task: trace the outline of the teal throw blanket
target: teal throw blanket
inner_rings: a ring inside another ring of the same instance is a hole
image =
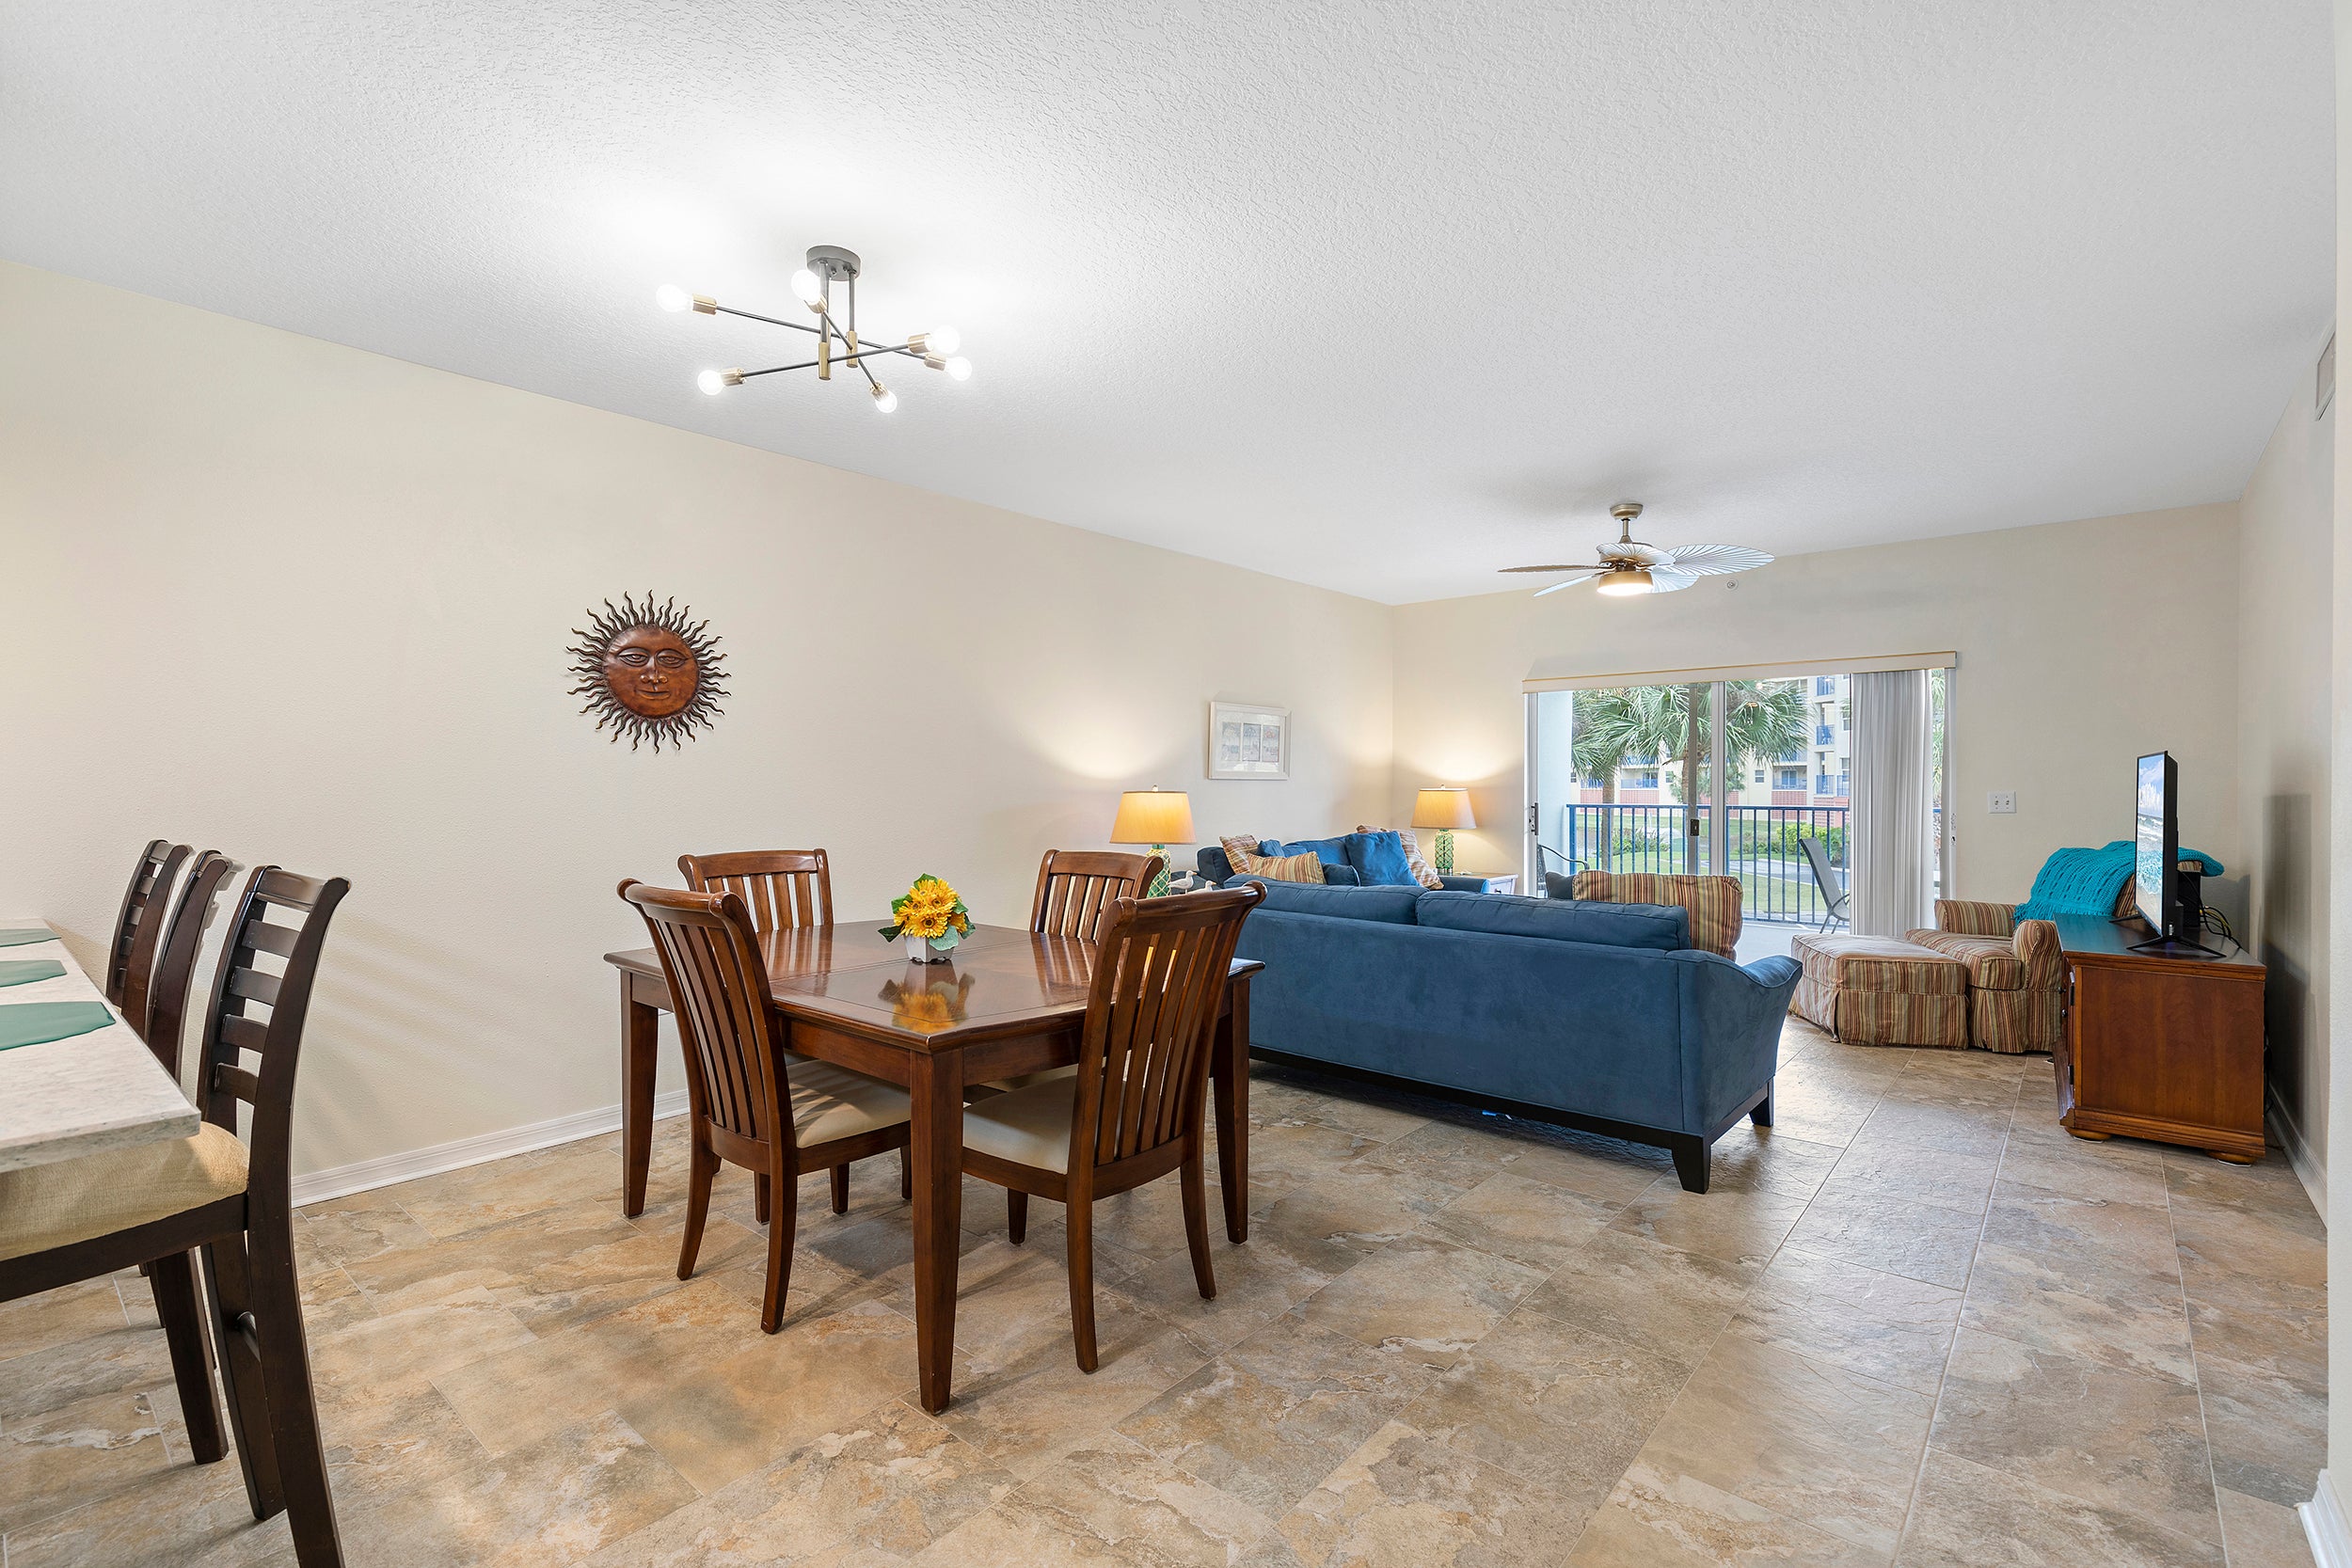
[[[2037,876],[2028,899],[2016,910],[2016,920],[2052,919],[2061,915],[2112,915],[2124,888],[2134,876],[2136,854],[2132,841],[2114,841],[2099,848],[2065,847],[2053,851]],[[2182,847],[2178,858],[2200,860],[2207,876],[2222,875],[2222,863],[2193,848]]]

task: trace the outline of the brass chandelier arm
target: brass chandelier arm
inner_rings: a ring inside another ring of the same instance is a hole
[[[841,356],[860,360],[867,356],[884,354],[899,354],[911,357],[918,357],[905,344],[872,347],[860,344],[851,354]],[[748,370],[741,372],[745,378],[817,367],[820,361],[812,359],[804,361],[756,370]]]
[[[714,306],[714,313],[732,315],[771,325],[784,326],[815,334],[819,333],[819,328],[804,323],[768,317],[763,315],[722,305]]]
[[[860,346],[855,340],[853,327],[846,333],[834,320],[828,309],[821,309],[820,321],[842,344],[849,356],[849,362],[864,374],[875,395],[879,398],[882,389],[881,384],[865,362],[866,356],[869,353],[891,352],[887,349],[870,350]]]
[[[845,357],[864,372],[863,359],[868,356],[893,354],[920,359],[908,343],[874,345],[862,343],[852,344],[848,335],[828,311],[820,317],[824,327],[773,318],[724,306],[718,306],[717,312],[825,336],[825,327],[830,327],[832,338],[841,344]],[[744,379],[769,374],[819,367],[823,360],[822,356],[810,360],[741,372]],[[869,384],[875,380],[870,371],[866,371]]]

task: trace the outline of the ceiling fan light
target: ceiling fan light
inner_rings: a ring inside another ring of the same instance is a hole
[[[1630,596],[1653,592],[1653,580],[1647,569],[1620,569],[1610,571],[1601,576],[1596,583],[1596,591],[1599,594],[1612,596]]]

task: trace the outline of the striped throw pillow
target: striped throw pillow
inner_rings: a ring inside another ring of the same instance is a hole
[[[1228,845],[1228,857],[1234,864],[1236,876],[1253,876],[1279,881],[1320,884],[1324,882],[1323,866],[1319,857],[1311,851],[1287,856],[1263,856],[1248,850],[1235,850]]]
[[[1742,887],[1739,879],[1726,876],[1612,872],[1589,869],[1576,872],[1571,889],[1576,899],[1677,906],[1689,912],[1692,947],[1734,959],[1741,926]]]
[[[1396,832],[1412,875],[1423,889],[1436,891],[1443,890],[1444,884],[1441,879],[1427,863],[1420,850],[1414,832],[1410,830],[1391,830],[1359,824],[1356,830],[1359,833]]]

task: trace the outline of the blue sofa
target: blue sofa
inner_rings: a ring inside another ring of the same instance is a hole
[[[1688,913],[1680,909],[1397,888],[1264,882],[1266,897],[1245,923],[1238,955],[1266,964],[1254,984],[1248,1033],[1253,1054],[1436,1092],[1447,1098],[1669,1149],[1685,1190],[1707,1192],[1711,1143],[1745,1117],[1769,1127],[1779,1035],[1800,972],[1794,959],[1775,956],[1746,966],[1689,947]]]
[[[1375,885],[1375,879],[1365,874],[1361,843],[1352,846],[1349,839],[1360,839],[1362,835],[1345,835],[1325,839],[1262,846],[1269,854],[1316,853],[1322,864],[1325,885]],[[1220,845],[1201,847],[1196,854],[1196,872],[1216,886],[1223,886],[1235,877],[1232,862]],[[1478,893],[1491,892],[1490,878],[1444,874],[1440,879],[1447,890]]]

